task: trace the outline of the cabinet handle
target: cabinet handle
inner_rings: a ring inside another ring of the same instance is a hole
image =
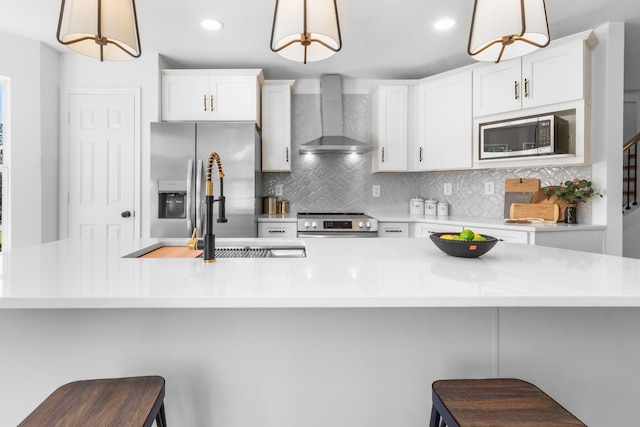
[[[381,161],[384,163],[385,159],[385,151],[383,146],[382,149]]]
[[[423,147],[420,147],[419,152],[419,162],[422,162],[423,160]]]
[[[210,110],[213,111],[214,111],[214,97],[212,94],[210,97]]]
[[[289,148],[287,147],[285,147],[285,153],[286,161],[288,164],[289,160]]]
[[[205,93],[204,98],[204,111],[207,111],[207,97]]]
[[[514,81],[514,90],[515,100],[518,100],[519,98],[519,86],[518,81]]]
[[[404,231],[401,229],[384,229],[385,233],[401,233]]]
[[[528,79],[525,78],[524,83],[524,96],[527,97],[528,97],[529,93],[529,83]]]
[[[285,230],[269,230],[268,233],[284,233],[287,231]]]

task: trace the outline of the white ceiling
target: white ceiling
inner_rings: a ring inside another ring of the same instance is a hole
[[[289,61],[270,51],[269,43],[275,0],[138,0],[136,4],[143,52],[157,52],[187,67],[216,68],[263,68],[266,78],[314,78],[326,73],[338,73],[348,78],[386,79],[397,78],[420,78],[474,62],[465,53],[474,0],[337,0],[343,43],[342,50],[327,60],[306,65]],[[627,51],[634,50],[640,41],[640,0],[546,0],[551,38],[558,38],[596,27],[606,22],[629,21],[627,28]],[[65,53],[75,54],[57,43],[55,38],[60,2],[55,0],[0,0],[0,31],[39,40]],[[433,28],[433,23],[442,16],[453,16],[459,24],[449,32],[437,33]],[[209,32],[201,28],[200,21],[205,18],[217,18],[225,24],[223,31]]]

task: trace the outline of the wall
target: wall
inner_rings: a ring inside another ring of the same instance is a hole
[[[359,155],[326,154],[300,155],[299,145],[321,136],[321,117],[320,94],[293,94],[292,101],[292,173],[264,173],[263,187],[264,195],[275,195],[275,185],[283,185],[284,198],[290,200],[290,211],[363,211],[369,213],[408,213],[410,199],[416,197],[445,200],[449,203],[450,215],[472,216],[476,218],[502,218],[504,210],[504,179],[518,177],[539,178],[542,185],[556,185],[575,177],[591,179],[591,168],[587,166],[559,168],[537,168],[447,172],[371,173],[371,153]],[[370,143],[371,115],[371,100],[368,94],[344,94],[343,99],[344,133],[349,137]],[[579,222],[591,223],[590,204],[579,206]],[[485,181],[494,181],[495,189],[493,196],[484,196],[484,185]],[[452,183],[453,191],[451,196],[443,196],[444,182]],[[381,198],[372,197],[372,185],[381,185]]]
[[[194,309],[0,310],[0,379],[0,426],[15,426],[57,387],[74,380],[142,375],[162,375],[166,380],[166,411],[168,426],[209,427],[298,427],[425,427],[431,410],[431,382],[445,378],[515,377],[535,383],[589,426],[637,426],[640,415],[638,396],[640,345],[637,335],[640,313],[639,308],[484,308],[272,309]]]
[[[10,79],[10,101],[9,122],[7,127],[9,144],[5,158],[9,171],[10,192],[8,204],[5,208],[11,231],[9,244],[15,248],[28,246],[57,239],[57,185],[58,165],[57,158],[58,136],[57,97],[58,63],[57,54],[48,47],[38,42],[11,35],[0,33],[0,74]]]
[[[594,222],[608,225],[605,237],[605,253],[613,255],[623,255],[622,183],[622,158],[620,145],[623,140],[624,75],[624,23],[609,23],[594,29],[598,41],[592,50],[591,73],[591,107],[592,171],[595,183],[606,190],[606,200],[594,200],[593,207]]]

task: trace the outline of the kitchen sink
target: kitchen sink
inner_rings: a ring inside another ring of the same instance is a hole
[[[271,242],[263,244],[253,242],[246,244],[221,244],[216,246],[215,255],[216,259],[235,258],[306,258],[306,249],[303,243],[287,243],[280,244]],[[178,245],[174,243],[166,243],[162,242],[144,248],[124,256],[123,258],[202,258],[202,251],[197,251],[189,250],[186,245]]]

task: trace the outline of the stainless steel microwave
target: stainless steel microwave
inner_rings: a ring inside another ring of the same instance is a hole
[[[509,157],[532,156],[569,153],[570,138],[569,131],[569,125],[567,121],[555,115],[545,115],[514,120],[480,124],[480,159],[491,159]]]

